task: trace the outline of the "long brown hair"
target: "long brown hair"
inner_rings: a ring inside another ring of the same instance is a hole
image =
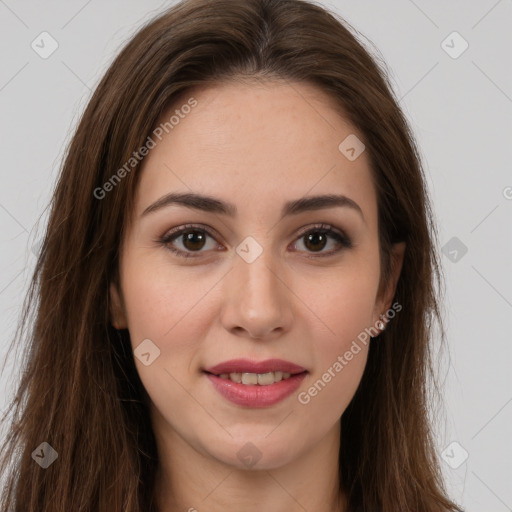
[[[146,142],[160,117],[192,88],[225,80],[262,79],[312,83],[333,98],[345,116],[363,135],[377,191],[382,284],[390,277],[390,245],[401,240],[407,243],[401,275],[393,298],[404,308],[370,347],[366,369],[356,394],[342,416],[339,461],[340,488],[346,489],[350,511],[462,511],[446,496],[430,414],[441,395],[433,364],[432,333],[437,324],[445,342],[441,309],[442,277],[436,249],[436,230],[417,146],[385,71],[345,21],[317,5],[303,0],[184,0],[147,24],[129,41],[106,72],[84,112],[66,153],[52,200],[49,221],[15,338],[27,344],[16,394],[3,419],[12,413],[10,428],[1,451],[5,483],[1,510],[17,512],[99,512],[156,510],[153,488],[158,459],[154,435],[149,421],[148,397],[137,374],[127,330],[119,337],[109,322],[109,285],[118,279],[118,251],[133,206],[140,165],[137,161],[102,199],[97,192]],[[45,441],[59,454],[56,461],[44,470],[32,457]]]

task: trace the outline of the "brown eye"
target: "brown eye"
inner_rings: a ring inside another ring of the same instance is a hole
[[[306,252],[319,253],[318,255],[313,254],[311,257],[320,256],[320,257],[332,255],[339,252],[343,248],[351,248],[352,246],[350,239],[340,232],[333,229],[328,225],[320,225],[302,233],[299,240],[304,240],[304,245],[306,248]],[[334,248],[325,252],[324,249],[329,243],[329,239],[332,239]]]
[[[171,251],[179,256],[186,257],[194,257],[199,256],[207,244],[207,239],[210,238],[214,240],[213,236],[205,229],[194,226],[184,226],[173,230],[164,236],[160,241],[163,244]],[[181,247],[175,247],[176,244],[181,244]],[[216,244],[209,248],[214,249]],[[197,255],[193,253],[198,253]]]
[[[184,246],[187,250],[195,251],[199,250],[203,248],[205,244],[205,233],[199,230],[190,231],[185,233],[181,235],[182,237],[182,242]]]
[[[305,241],[306,239],[305,245],[308,249],[315,252],[320,251],[325,247],[328,240],[328,238],[325,233],[321,233],[315,232],[304,236]]]

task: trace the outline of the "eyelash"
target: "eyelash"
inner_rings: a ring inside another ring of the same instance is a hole
[[[344,249],[349,249],[353,247],[351,240],[344,234],[333,229],[333,227],[327,224],[319,224],[301,230],[297,239],[298,240],[312,233],[317,233],[329,235],[337,241],[340,247],[325,253],[314,254],[310,256],[305,256],[308,258],[319,258],[332,256]],[[188,224],[180,227],[175,228],[156,241],[165,246],[169,250],[180,257],[187,258],[192,258],[199,257],[200,253],[205,251],[195,251],[198,255],[197,256],[192,252],[186,252],[175,248],[169,244],[184,234],[193,231],[198,231],[206,234],[215,239],[214,235],[208,228],[198,225]]]

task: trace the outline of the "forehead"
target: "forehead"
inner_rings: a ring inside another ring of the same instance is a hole
[[[375,215],[375,191],[367,156],[364,151],[354,160],[350,160],[338,147],[348,137],[356,137],[362,141],[363,137],[340,112],[340,107],[320,89],[310,84],[283,82],[250,83],[229,82],[191,91],[189,95],[184,95],[158,122],[165,123],[174,115],[172,128],[163,133],[162,138],[144,159],[138,188],[136,214],[140,215],[149,204],[170,191],[202,193],[221,198],[238,205],[241,216],[246,211],[251,214],[268,212],[268,203],[275,203],[277,211],[285,201],[309,195],[341,193],[352,198],[367,210],[368,217]],[[197,103],[192,109],[182,108],[192,97]]]

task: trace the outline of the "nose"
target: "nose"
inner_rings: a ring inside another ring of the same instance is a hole
[[[281,336],[291,328],[293,315],[290,302],[293,294],[285,280],[283,273],[271,268],[276,267],[269,250],[265,250],[250,264],[237,254],[234,255],[233,269],[226,275],[223,285],[223,301],[221,315],[222,324],[231,333],[257,339],[270,339]]]

